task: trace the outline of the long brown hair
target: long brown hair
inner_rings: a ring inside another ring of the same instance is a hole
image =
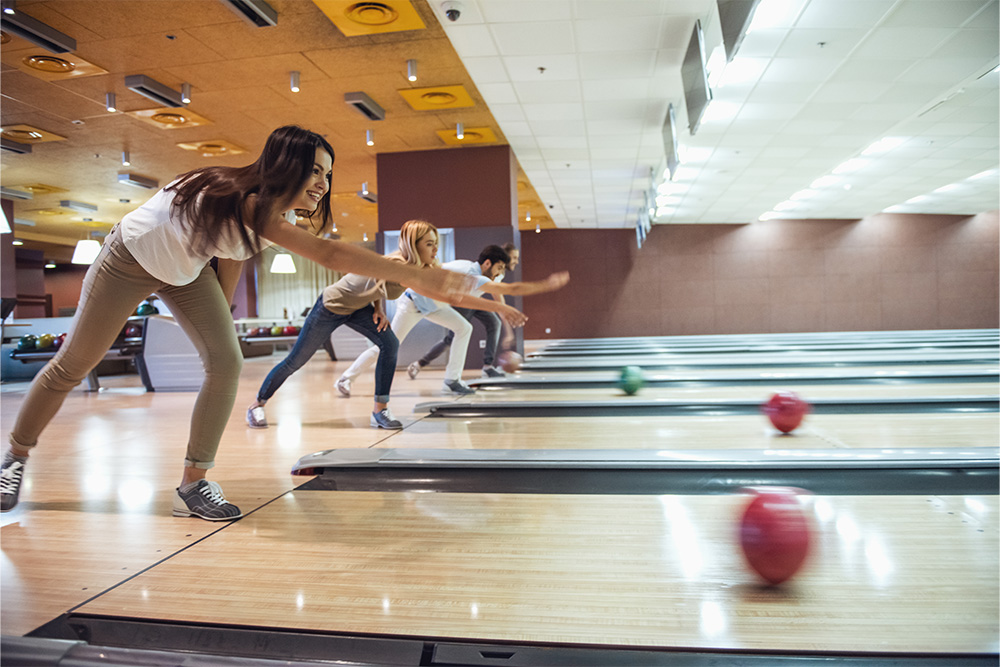
[[[401,226],[399,241],[399,248],[396,254],[404,259],[407,263],[422,266],[416,246],[418,241],[428,233],[434,233],[439,240],[439,233],[436,227],[427,221],[414,219],[406,222]],[[436,257],[431,266],[436,266],[441,264]]]
[[[183,213],[195,250],[212,252],[219,238],[233,234],[250,253],[257,253],[261,248],[260,235],[269,216],[281,211],[305,185],[312,172],[317,149],[322,148],[334,159],[334,151],[328,142],[320,135],[297,126],[279,127],[269,135],[261,154],[255,162],[244,167],[205,167],[188,172],[167,188],[176,192],[173,204],[177,211]],[[313,231],[324,229],[331,219],[330,192],[329,187],[314,212],[308,214]],[[251,206],[245,208],[244,203],[248,195],[256,195]]]

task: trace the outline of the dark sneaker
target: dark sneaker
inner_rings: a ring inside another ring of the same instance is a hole
[[[492,366],[485,366],[482,371],[482,378],[503,378],[507,375],[502,371]]]
[[[3,468],[0,477],[0,496],[2,496],[2,505],[0,505],[0,511],[5,512],[12,510],[18,503],[20,487],[24,469],[24,465],[23,461],[13,460]]]
[[[268,424],[263,406],[255,406],[247,410],[247,423],[250,428],[268,428]]]
[[[460,380],[452,380],[450,381],[446,380],[443,385],[442,391],[446,394],[466,395],[475,393],[475,390],[470,387]]]
[[[387,408],[380,411],[372,413],[370,423],[372,427],[395,430],[404,428],[401,422],[393,418],[388,408]]]
[[[181,517],[193,516],[211,521],[222,521],[240,518],[242,514],[238,507],[226,501],[221,488],[218,483],[203,479],[198,481],[197,486],[186,492],[182,492],[178,488],[174,499],[173,508],[173,515]]]
[[[420,372],[421,368],[420,363],[415,361],[410,364],[407,368],[408,375],[411,380],[415,379]]]

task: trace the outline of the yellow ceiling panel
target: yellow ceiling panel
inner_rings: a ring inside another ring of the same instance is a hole
[[[346,37],[403,31],[426,29],[426,26],[409,0],[381,0],[377,1],[353,0],[312,0],[316,5]]]
[[[31,53],[20,59],[17,64],[19,70],[37,78],[47,81],[63,80],[103,74],[108,74],[106,70],[73,54],[62,54],[58,56],[49,54],[37,53]]]
[[[0,132],[2,136],[14,141],[25,144],[35,144],[53,141],[61,141],[67,138],[26,124],[16,124],[18,125],[4,126]]]
[[[414,110],[435,110],[468,107],[473,107],[475,103],[463,85],[450,85],[421,88],[403,89],[398,91]]]
[[[193,127],[210,124],[211,121],[183,107],[176,108],[159,108],[126,112],[129,116],[163,129],[172,129]]]
[[[225,155],[232,155],[241,154],[246,152],[243,148],[224,140],[209,140],[205,141],[188,143],[178,143],[177,145],[183,149],[200,153],[204,157],[215,157]]]
[[[457,129],[442,130],[438,130],[437,133],[444,143],[450,145],[460,145],[473,144],[492,143],[497,141],[497,137],[490,127],[472,127],[464,129],[464,135],[462,139],[458,139],[457,134]]]

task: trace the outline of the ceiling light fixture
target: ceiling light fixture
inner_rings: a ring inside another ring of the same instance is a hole
[[[58,205],[63,208],[67,208],[82,213],[95,213],[98,211],[98,207],[92,204],[70,200],[61,200]]]
[[[130,157],[130,152],[126,150],[122,152],[122,166],[131,166]]]
[[[101,244],[95,240],[88,238],[77,242],[71,261],[72,264],[87,265],[93,264],[101,249]]]
[[[344,99],[346,103],[352,106],[362,114],[371,120],[384,120],[386,111],[364,92],[353,92],[344,94]]]
[[[106,109],[108,112],[113,113],[117,111],[116,102],[116,97],[115,93],[109,92],[106,95]]]
[[[6,186],[0,186],[0,196],[8,199],[33,200],[33,193],[29,191],[25,191],[13,189]]]
[[[526,222],[530,222],[531,221],[531,217],[530,210],[526,212],[526,219],[525,217]]]
[[[288,253],[277,253],[274,257],[270,269],[270,273],[282,273],[289,274],[296,273],[296,268],[292,256]]]
[[[174,108],[183,106],[183,100],[179,92],[145,75],[127,75],[124,81],[127,88],[164,106]]]
[[[15,0],[2,0],[2,10],[4,14],[11,15],[15,13]]]
[[[121,173],[116,177],[119,183],[147,189],[154,189],[158,188],[158,181],[145,177],[131,173]]]
[[[417,61],[414,59],[408,59],[407,62],[407,79],[412,82],[415,82],[417,79]]]
[[[56,264],[52,262],[47,262],[44,266],[45,269],[52,269],[56,268]]]
[[[23,246],[23,241],[16,239],[12,241],[12,245],[17,246]]]
[[[300,90],[300,71],[292,71],[290,75],[290,88],[291,92],[298,93]]]
[[[191,84],[186,82],[182,84],[182,88],[181,99],[184,104],[189,104],[191,101]]]
[[[364,232],[363,237],[363,241],[366,242],[368,241],[368,237],[366,232]]]
[[[536,226],[535,233],[540,233],[540,224],[536,223]]]
[[[53,53],[64,53],[76,50],[76,40],[69,36],[23,13],[14,11],[14,3],[3,3],[2,27],[7,31],[31,42]]]
[[[363,182],[361,190],[357,191],[357,196],[369,202],[373,203],[377,203],[377,196],[374,192],[370,192],[368,188],[368,182]]]
[[[0,137],[0,149],[8,152],[20,154],[30,154],[32,151],[32,145],[11,140],[6,137]]]
[[[459,122],[456,127],[456,138],[460,140],[464,139],[464,128],[463,123]]]
[[[374,134],[372,129],[366,129],[366,143],[369,147],[374,145]]]

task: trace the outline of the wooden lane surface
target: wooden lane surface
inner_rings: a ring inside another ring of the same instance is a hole
[[[531,642],[794,651],[990,652],[998,651],[998,497],[832,496],[810,498],[816,546],[806,566],[786,587],[763,589],[744,565],[734,537],[743,496],[592,496],[370,493],[296,491],[79,608],[80,613],[203,623],[222,623],[324,631]]]
[[[220,524],[171,516],[172,497],[180,478],[194,392],[145,392],[137,375],[102,377],[102,392],[72,391],[29,459],[17,509],[0,516],[0,599],[0,630],[5,634],[24,635],[100,592],[218,529]],[[260,506],[305,481],[288,473],[299,457],[331,447],[378,447],[392,432],[369,428],[373,386],[372,378],[360,378],[353,398],[340,398],[332,384],[350,362],[331,362],[322,352],[284,385],[267,406],[272,428],[261,430],[247,429],[244,414],[265,375],[284,355],[246,359],[236,401],[210,478],[221,483],[228,498],[246,512]],[[398,375],[392,408],[409,424],[414,404],[434,399],[442,378],[430,372],[426,380],[409,383],[404,371]],[[29,383],[13,382],[0,385],[0,424],[5,434],[10,430]]]
[[[774,429],[763,415],[718,417],[711,416],[529,417],[462,419],[425,419],[410,424],[402,431],[383,441],[380,447],[404,448],[511,449],[700,449],[755,449],[759,450],[856,448],[919,449],[993,447],[1000,443],[1000,415],[981,414],[809,415],[791,435],[784,435]]]
[[[552,401],[599,401],[698,400],[760,399],[762,403],[777,391],[794,391],[804,398],[852,398],[861,400],[875,398],[904,398],[980,396],[1000,396],[1000,384],[992,382],[960,383],[927,383],[890,385],[810,385],[805,383],[776,381],[773,385],[750,386],[682,387],[647,386],[628,397],[622,390],[614,388],[552,389],[513,389],[498,391],[480,391],[462,400],[472,403]]]

